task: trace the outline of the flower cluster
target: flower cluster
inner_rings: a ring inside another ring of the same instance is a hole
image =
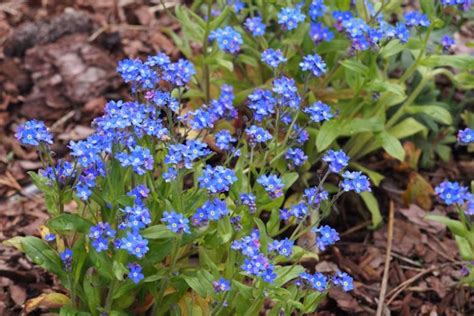
[[[91,227],[89,233],[89,237],[92,241],[92,246],[97,252],[101,252],[109,249],[109,242],[113,240],[115,236],[116,232],[114,229],[112,229],[109,223],[100,222],[96,225]]]
[[[52,144],[52,136],[43,122],[35,120],[30,120],[19,126],[15,135],[18,140],[24,145],[38,146],[42,143],[47,144]]]
[[[457,137],[460,144],[464,144],[464,145],[472,143],[474,143],[474,130],[469,128],[465,128],[467,129],[461,130],[459,131]]]
[[[223,193],[229,191],[231,186],[237,179],[233,171],[222,166],[218,166],[214,168],[208,165],[203,171],[203,175],[200,177],[198,179],[200,187],[206,189],[210,194]]]
[[[435,188],[435,192],[440,199],[447,205],[455,205],[453,204],[462,205],[467,201],[470,196],[468,193],[468,188],[460,185],[459,183],[455,182],[444,181]]]
[[[211,32],[209,36],[209,40],[216,41],[219,48],[228,53],[234,54],[239,52],[240,47],[243,43],[243,39],[239,32],[229,26],[225,26],[227,27],[221,28]]]

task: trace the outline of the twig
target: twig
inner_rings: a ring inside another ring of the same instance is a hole
[[[365,228],[367,226],[371,224],[372,222],[371,220],[367,220],[347,230],[340,234],[341,237],[343,237],[351,234]]]
[[[389,209],[388,229],[387,238],[387,247],[385,259],[383,279],[382,278],[381,288],[377,309],[376,315],[381,316],[384,308],[385,297],[387,289],[389,272],[390,266],[392,246],[393,236],[394,212],[394,202],[390,200]]]

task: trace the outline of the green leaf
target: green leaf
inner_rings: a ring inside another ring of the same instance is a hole
[[[457,244],[459,249],[460,254],[463,260],[473,260],[474,258],[474,252],[468,240],[468,239],[465,238],[458,235],[456,235],[455,238]]]
[[[164,225],[156,225],[146,228],[141,231],[141,235],[145,238],[150,239],[159,239],[174,238],[176,237],[176,233],[175,233],[169,229]]]
[[[423,113],[429,116],[434,119],[434,120],[444,124],[448,125],[452,124],[452,119],[451,115],[449,111],[443,107],[434,105],[420,105],[418,106],[414,105],[407,108],[407,112],[410,113]]]
[[[352,59],[347,59],[349,60],[344,60],[341,64],[343,67],[365,77],[367,77],[367,76],[369,72],[369,68],[360,62],[360,61]]]
[[[365,167],[362,165],[358,163],[354,162],[350,162],[349,165],[361,171],[367,175],[370,179],[374,185],[378,187],[383,179],[385,178],[385,176],[375,171]]]
[[[382,222],[382,218],[381,213],[378,202],[372,192],[365,191],[360,194],[361,197],[368,209],[371,214],[372,222],[371,228],[374,229],[378,227],[379,227]]]
[[[62,263],[58,254],[46,243],[42,240],[36,237],[29,236],[27,237],[23,237],[21,241],[22,248],[24,252],[28,257],[32,261],[43,268],[60,276],[64,274]]]
[[[50,229],[61,232],[64,231],[70,231],[79,232],[84,234],[88,233],[92,223],[78,215],[79,214],[63,213],[56,217],[49,220],[47,225]]]
[[[401,52],[405,47],[405,45],[400,43],[398,40],[392,40],[380,50],[380,55],[385,59],[386,59]]]
[[[448,218],[444,216],[431,214],[427,214],[425,217],[426,220],[432,220],[443,224],[447,226],[450,231],[455,235],[463,237],[467,237],[469,233],[464,224],[460,221]]]
[[[232,225],[230,222],[230,218],[228,216],[223,218],[217,222],[217,228],[218,234],[221,239],[222,243],[227,243],[232,237],[233,232]]]
[[[299,177],[298,173],[294,172],[289,172],[291,173],[287,173],[282,176],[282,182],[284,183],[284,187],[286,190],[290,188],[297,180]]]
[[[367,89],[369,91],[386,92],[390,92],[397,95],[401,97],[406,97],[405,88],[402,86],[398,84],[383,80],[376,79],[374,80],[368,84]]]
[[[272,286],[277,287],[281,287],[288,282],[298,277],[301,273],[305,271],[304,267],[295,264],[288,266],[278,266],[275,268],[275,272],[277,276],[272,285]]]
[[[87,303],[89,307],[89,309],[92,315],[95,316],[99,315],[99,313],[98,306],[99,308],[101,302],[100,301],[101,294],[98,286],[94,286],[94,282],[95,278],[91,275],[86,275],[84,278],[83,287],[84,293],[87,299]]]
[[[230,5],[226,5],[228,6],[225,6],[224,10],[221,11],[218,17],[210,21],[210,29],[213,30],[219,27],[227,17],[232,10],[232,6]]]
[[[464,71],[469,70],[469,71],[474,70],[474,57],[469,55],[431,55],[422,60],[421,64],[430,67],[443,67],[450,66]]]
[[[182,275],[183,278],[190,287],[197,293],[204,298],[213,293],[213,287],[212,282],[213,278],[211,274],[207,271],[203,270],[199,270],[195,275]]]
[[[413,118],[408,117],[404,120],[396,125],[390,128],[388,131],[390,134],[398,139],[401,139],[410,136],[414,135],[420,132],[425,136],[427,135],[428,131],[426,127]]]
[[[401,143],[396,137],[392,135],[387,132],[383,131],[384,132],[377,133],[376,136],[377,141],[384,149],[388,154],[397,159],[401,161],[403,161],[405,157],[405,151]]]
[[[337,119],[332,120],[324,123],[321,128],[316,138],[316,146],[319,152],[321,152],[328,148],[337,138],[341,133],[341,127],[342,121]]]

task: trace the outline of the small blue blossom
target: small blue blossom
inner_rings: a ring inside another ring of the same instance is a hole
[[[221,278],[217,281],[214,281],[213,283],[214,291],[217,293],[226,292],[231,290],[231,286],[230,281],[223,278]]]
[[[275,112],[274,108],[275,108],[277,101],[272,95],[271,91],[267,90],[260,89],[256,89],[255,91],[248,96],[248,107],[253,110],[255,119],[257,122],[261,122],[265,118],[269,116]]]
[[[166,212],[166,210],[163,214],[162,221],[163,222],[167,224],[167,228],[176,233],[190,233],[189,220],[182,214],[174,212]]]
[[[465,202],[467,198],[468,188],[460,185],[459,183],[455,182],[444,181],[435,188],[435,193],[445,204],[450,205],[456,204],[461,205]]]
[[[165,182],[169,183],[176,179],[177,177],[177,170],[173,167],[168,167],[167,171],[165,172],[163,172],[162,176]]]
[[[410,12],[406,12],[404,15],[405,22],[408,27],[418,26],[427,27],[431,24],[427,16],[417,11],[412,11]]]
[[[284,56],[281,50],[279,49],[275,50],[270,48],[262,52],[261,57],[262,62],[266,63],[266,64],[272,68],[276,68],[282,63],[286,62],[287,60]]]
[[[304,192],[303,196],[306,202],[310,205],[317,205],[321,203],[323,201],[328,199],[329,195],[329,193],[323,189],[319,189],[318,187],[312,187],[304,190]]]
[[[310,37],[312,40],[316,45],[322,42],[328,42],[332,40],[334,36],[334,34],[328,29],[330,28],[325,27],[324,24],[319,22],[320,23],[312,23],[310,29],[309,33]]]
[[[298,5],[294,7],[286,7],[281,10],[278,14],[278,24],[282,25],[282,27],[286,30],[292,30],[296,28],[297,28],[299,23],[304,22],[305,18],[305,16],[301,11],[301,7],[302,6]]]
[[[133,283],[138,284],[143,278],[144,280],[144,275],[142,272],[142,267],[137,263],[132,263],[128,264],[128,266],[129,269],[128,278],[132,280]]]
[[[281,255],[285,257],[291,257],[291,256],[293,252],[294,241],[287,238],[286,238],[282,240],[276,240],[269,244],[268,247],[268,251],[271,252],[276,252]]]
[[[284,185],[282,181],[279,177],[275,175],[271,175],[267,176],[263,175],[258,178],[257,177],[257,182],[262,186],[263,186],[265,190],[269,195],[272,198],[277,198],[283,195],[283,191]]]
[[[444,35],[441,39],[441,43],[444,52],[449,52],[450,49],[456,44],[455,39],[448,35]]]
[[[308,158],[307,154],[306,156],[303,150],[299,148],[289,148],[286,153],[285,155],[285,159],[288,160],[290,165],[293,166],[300,166],[304,164],[304,163]]]
[[[248,31],[250,31],[254,37],[261,36],[265,35],[265,31],[266,25],[262,22],[262,18],[260,16],[256,16],[254,17],[250,17],[245,20],[244,25]]]
[[[230,169],[226,168],[222,166],[212,167],[208,164],[203,171],[203,175],[198,178],[199,186],[207,190],[209,194],[223,193],[229,191],[232,185],[237,179],[234,171]]]
[[[401,43],[405,43],[408,42],[409,36],[409,31],[405,24],[400,22],[396,24],[395,31],[395,37],[399,39]]]
[[[343,175],[343,180],[341,184],[342,189],[346,192],[351,191],[355,191],[356,193],[360,193],[364,191],[371,191],[370,184],[368,177],[362,174],[362,172],[355,172],[345,171]]]
[[[249,142],[251,146],[255,146],[258,143],[263,143],[271,139],[272,139],[272,135],[266,130],[258,126],[254,125],[252,125],[252,126],[246,129],[245,132],[249,138]]]
[[[316,123],[318,123],[322,121],[327,121],[334,117],[334,116],[331,112],[331,108],[327,105],[320,101],[317,101],[310,106],[304,109],[303,112],[309,115],[310,120]]]
[[[71,249],[67,248],[65,248],[64,251],[59,253],[61,261],[62,261],[64,269],[69,272],[72,270],[73,253]]]
[[[128,227],[135,231],[137,231],[144,228],[151,223],[151,215],[149,209],[143,204],[139,203],[132,206],[127,206],[123,209],[119,209],[125,214],[125,222]]]
[[[134,197],[136,202],[140,202],[144,199],[145,199],[149,196],[150,190],[144,185],[142,184],[135,187],[130,191],[126,194],[129,195],[127,196]]]
[[[441,0],[442,5],[445,6],[456,6],[460,8],[461,10],[468,11],[472,5],[472,0]]]
[[[299,202],[291,207],[289,211],[290,214],[296,218],[296,219],[301,220],[305,219],[308,213],[308,206],[307,204],[303,202]]]
[[[242,193],[240,196],[241,201],[242,205],[248,206],[250,214],[251,213],[255,213],[257,209],[256,204],[256,196],[250,193]]]
[[[310,71],[314,76],[319,77],[323,75],[327,70],[327,66],[326,64],[319,55],[315,54],[313,55],[308,55],[303,57],[303,61],[300,64],[300,68],[304,71]]]
[[[167,66],[163,74],[163,79],[170,83],[171,85],[179,87],[186,86],[191,80],[192,76],[196,74],[196,71],[193,64],[189,61],[185,59],[179,59],[176,63],[172,63]]]
[[[353,18],[353,16],[351,12],[349,11],[333,11],[333,16],[336,21],[335,25],[336,29],[340,32],[344,29],[343,25],[349,20]]]
[[[20,125],[17,129],[15,136],[20,142],[20,143],[24,145],[39,146],[41,143],[46,144],[53,144],[52,136],[45,125],[43,121],[31,120]]]
[[[44,239],[48,242],[51,242],[55,240],[56,239],[56,235],[51,233],[46,235],[45,235]]]
[[[314,231],[317,235],[316,240],[316,245],[318,246],[319,250],[323,251],[329,246],[340,240],[339,235],[336,230],[330,227],[330,226],[325,225],[317,228],[313,228],[313,233]]]
[[[348,275],[347,273],[343,272],[338,272],[336,276],[333,277],[333,281],[334,285],[337,285],[341,287],[346,292],[351,291],[353,288],[353,278]]]
[[[234,54],[239,52],[240,47],[243,43],[242,35],[233,28],[229,26],[225,26],[227,27],[217,29],[211,32],[209,36],[209,40],[213,41],[214,39],[217,43],[219,48],[228,53]]]
[[[245,259],[242,268],[244,271],[252,275],[263,278],[263,280],[269,283],[272,283],[276,277],[276,273],[274,271],[274,267],[269,261],[263,254],[258,254],[258,255]]]
[[[125,152],[116,153],[116,157],[119,161],[122,167],[126,167],[131,166],[132,168],[137,174],[142,175],[148,170],[152,170],[154,161],[153,157],[150,152],[151,151],[147,148],[142,147],[138,146],[134,146],[136,147],[131,148],[129,153]]]
[[[348,164],[349,160],[349,157],[343,152],[345,151],[340,150],[338,151],[330,150],[323,156],[322,160],[328,164],[329,165],[329,169],[331,172],[338,173],[344,169]]]
[[[202,226],[206,224],[210,221],[216,221],[229,214],[229,211],[225,202],[217,198],[215,199],[206,201],[202,206],[197,209],[191,220],[192,220],[193,225],[198,226]]]
[[[352,18],[342,21],[342,25],[345,30],[347,36],[352,39],[359,37],[364,36],[367,31],[368,31],[369,27],[363,19],[359,18]]]
[[[308,11],[308,15],[310,16],[311,20],[316,21],[317,19],[318,18],[324,16],[324,15],[327,11],[327,6],[325,6],[324,1],[325,0],[313,0],[310,5]]]
[[[126,236],[120,239],[119,242],[114,246],[121,246],[118,248],[125,250],[130,254],[136,256],[137,258],[141,258],[145,256],[145,254],[149,251],[148,244],[148,240],[144,238],[138,233],[127,232]]]
[[[157,54],[152,56],[148,56],[146,62],[144,63],[148,66],[153,67],[157,67],[161,69],[166,69],[171,63],[169,56],[164,53],[160,52]]]
[[[71,182],[75,179],[76,174],[76,170],[73,164],[60,158],[53,170],[53,169],[50,165],[44,169],[39,171],[40,175],[49,179],[48,184],[50,187],[57,181],[61,185],[65,185]]]
[[[245,8],[245,4],[242,1],[238,0],[227,0],[227,4],[230,5],[232,5],[234,11],[238,14],[241,10]]]
[[[76,195],[82,200],[85,201],[87,201],[92,194],[92,190],[88,186],[84,184],[79,183],[74,186]]]
[[[474,143],[474,130],[469,128],[465,128],[464,130],[459,130],[457,137],[459,143],[465,145],[472,143]]]
[[[300,274],[300,278],[301,278],[303,282],[309,284],[309,286],[315,290],[322,292],[326,290],[327,288],[327,277],[321,273],[319,272],[314,273],[316,274],[310,274],[305,272]]]
[[[228,130],[221,130],[215,134],[215,143],[218,148],[223,151],[228,151],[233,149],[235,147],[231,144],[237,141],[237,139],[233,137],[230,131]]]
[[[260,246],[261,246],[259,238],[260,238],[260,233],[256,229],[252,231],[250,235],[242,237],[242,238],[238,240],[234,240],[231,245],[231,249],[241,251],[243,255],[250,257],[252,257],[257,256],[260,252]]]

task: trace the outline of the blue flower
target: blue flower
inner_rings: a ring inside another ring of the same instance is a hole
[[[259,254],[252,257],[245,259],[242,268],[244,271],[252,275],[263,278],[263,280],[269,283],[272,283],[276,277],[276,273],[274,271],[274,266],[270,264],[269,260],[263,254]]]
[[[272,139],[272,135],[269,132],[259,126],[253,125],[252,126],[246,129],[245,132],[249,138],[249,142],[251,146],[255,146],[258,143],[263,143],[271,139]]]
[[[469,144],[474,142],[474,130],[469,128],[465,128],[464,130],[459,130],[457,137],[459,143],[465,145]]]
[[[140,202],[144,199],[145,199],[149,196],[150,190],[144,185],[142,184],[135,187],[130,191],[126,194],[129,196],[134,197],[136,202]]]
[[[395,31],[395,37],[399,39],[401,43],[405,43],[408,42],[409,36],[409,31],[405,24],[400,22],[396,24]]]
[[[215,40],[219,48],[228,53],[234,54],[239,52],[240,47],[243,43],[242,35],[233,28],[229,26],[225,26],[227,27],[217,29],[211,32],[209,36],[209,40]]]
[[[162,177],[163,178],[165,182],[169,183],[176,179],[177,177],[177,170],[173,167],[168,167],[167,171],[165,172],[163,172]]]
[[[347,166],[349,161],[349,157],[343,152],[345,151],[340,150],[338,151],[330,150],[323,156],[322,160],[327,163],[328,163],[330,172],[338,173]]]
[[[240,196],[241,201],[242,205],[248,206],[250,214],[251,213],[255,213],[257,209],[256,204],[256,196],[250,193],[242,193]]]
[[[246,19],[244,25],[247,29],[247,30],[251,32],[254,37],[261,36],[265,35],[265,31],[266,25],[262,22],[262,18],[260,16],[256,16],[254,17],[250,17]]]
[[[65,248],[64,251],[59,253],[61,261],[62,261],[64,268],[66,271],[70,272],[72,269],[73,253],[71,249],[67,248]]]
[[[306,202],[310,205],[317,205],[321,203],[323,201],[328,199],[329,195],[329,193],[323,189],[319,189],[318,187],[312,187],[304,190],[304,192],[303,196]]]
[[[115,247],[120,246],[120,249],[126,250],[130,254],[135,256],[138,258],[142,258],[149,251],[148,244],[148,240],[142,237],[139,233],[127,232],[126,236],[120,239],[118,245],[117,243]]]
[[[419,26],[428,27],[430,24],[428,17],[420,12],[416,11],[411,11],[413,12],[406,12],[404,15],[405,22],[408,27]]]
[[[221,87],[220,97],[216,100],[211,100],[211,103],[209,107],[209,111],[213,112],[216,119],[235,119],[238,113],[236,109],[233,105],[234,98],[233,87],[224,83]]]
[[[57,163],[54,169],[50,166],[46,167],[44,170],[40,170],[39,172],[41,176],[48,178],[48,185],[52,186],[56,181],[61,185],[65,185],[71,183],[75,178],[76,174],[76,170],[73,164],[67,161],[60,159]]]
[[[347,21],[353,18],[353,16],[351,12],[349,11],[333,11],[333,16],[336,21],[335,27],[340,33],[343,29],[343,24]]]
[[[313,233],[314,231],[317,235],[316,243],[319,249],[319,250],[323,251],[329,246],[340,240],[339,235],[336,230],[330,227],[330,226],[325,225],[317,228],[313,228]]]
[[[464,203],[467,198],[468,188],[460,185],[459,183],[455,182],[444,181],[435,188],[435,192],[437,195],[445,204],[450,205],[456,204],[461,205]]]
[[[468,11],[472,5],[472,0],[441,0],[442,5],[445,6],[458,6],[461,10]]]
[[[304,109],[303,112],[309,115],[310,120],[316,123],[318,123],[322,121],[327,121],[334,117],[334,116],[331,112],[331,108],[327,105],[320,101],[317,101],[310,106]]]
[[[333,277],[333,281],[334,285],[337,285],[341,287],[346,292],[351,291],[353,288],[353,278],[348,275],[347,273],[343,272],[338,272],[336,276]]]
[[[75,185],[75,192],[76,194],[81,200],[86,201],[87,201],[92,194],[92,191],[87,185],[79,183]]]
[[[310,71],[314,76],[319,77],[323,75],[327,71],[327,67],[326,64],[319,55],[315,54],[313,55],[308,55],[303,57],[303,61],[300,64],[300,68],[304,71]]]
[[[203,171],[203,175],[198,178],[200,188],[207,189],[208,193],[212,194],[221,193],[229,191],[232,185],[237,179],[237,178],[233,170],[226,168],[222,166],[212,167],[208,164]]]
[[[231,291],[231,286],[230,281],[227,280],[223,278],[221,278],[217,281],[213,281],[213,286],[216,293]]]
[[[248,107],[254,112],[254,116],[255,120],[259,122],[261,121],[275,112],[274,108],[275,108],[277,101],[272,95],[271,91],[260,89],[256,89],[253,93],[248,96]]]
[[[299,220],[302,220],[307,216],[308,212],[308,206],[303,202],[299,202],[291,207],[289,211],[290,214]]]
[[[127,265],[129,269],[128,278],[132,280],[134,282],[132,283],[138,284],[143,278],[144,280],[144,276],[142,272],[142,267],[137,263],[131,263]]]
[[[189,221],[183,214],[174,212],[166,212],[166,210],[163,214],[162,221],[163,222],[167,224],[167,228],[176,233],[190,233]]]
[[[30,120],[20,125],[17,129],[15,136],[20,142],[20,143],[24,145],[39,146],[41,143],[46,144],[53,144],[52,137],[44,123],[45,122],[34,120]]]
[[[237,140],[236,138],[232,137],[231,132],[228,130],[221,130],[214,135],[215,137],[215,143],[218,148],[223,151],[233,150],[233,146],[232,143],[236,142]]]
[[[360,18],[349,18],[351,19],[344,20],[342,21],[342,25],[348,37],[352,39],[355,38],[366,35],[365,34],[369,28],[365,21]]]
[[[309,158],[305,154],[303,150],[299,148],[289,148],[286,153],[285,156],[285,160],[289,160],[289,164],[292,166],[300,166],[304,164],[304,162]]]
[[[260,252],[260,246],[261,246],[259,238],[260,236],[259,231],[255,229],[255,230],[252,231],[250,235],[242,237],[240,240],[234,240],[231,245],[232,250],[238,250],[242,252],[242,254],[248,257],[252,257],[257,256]]]
[[[273,198],[277,198],[283,195],[283,191],[284,185],[282,181],[279,177],[275,175],[271,175],[267,176],[263,175],[258,178],[257,177],[257,182],[262,186],[272,199]]]
[[[261,56],[261,60],[265,63],[272,68],[276,68],[282,63],[286,62],[287,60],[280,49],[275,50],[271,48],[269,48],[262,52]]]
[[[268,245],[268,251],[271,252],[277,252],[281,255],[285,257],[291,257],[291,256],[293,252],[294,241],[287,238],[286,238],[282,240],[276,240],[272,242],[272,243]]]
[[[301,278],[303,282],[309,284],[313,289],[318,291],[321,292],[325,291],[327,288],[327,277],[321,273],[319,272],[314,273],[316,274],[310,274],[305,272],[300,274],[300,278]]]
[[[325,27],[323,23],[311,23],[309,34],[312,40],[316,45],[322,42],[328,42],[332,40],[334,36],[334,34],[328,29],[330,28]]]
[[[356,193],[360,193],[364,191],[371,191],[370,184],[368,177],[364,175],[360,172],[355,172],[345,171],[343,175],[343,180],[341,184],[342,189],[346,192],[351,191],[355,191]]]
[[[186,86],[191,80],[192,76],[196,74],[196,71],[193,64],[189,61],[185,59],[179,59],[176,63],[172,63],[167,66],[163,74],[163,79],[170,83],[171,85],[179,87]]]
[[[245,8],[245,4],[242,1],[238,0],[227,0],[227,4],[232,6],[235,12],[236,13],[238,14],[241,10]]]
[[[44,239],[48,242],[51,242],[55,240],[56,239],[56,235],[51,233],[46,235],[45,235]]]
[[[153,67],[157,67],[161,69],[166,69],[171,63],[171,61],[169,57],[164,53],[160,52],[155,55],[147,57],[147,61],[144,63],[148,66]]]
[[[148,170],[152,170],[154,162],[153,156],[151,154],[149,149],[140,146],[136,146],[131,148],[129,153],[125,152],[121,152],[116,154],[116,158],[120,162],[122,167],[126,167],[131,166],[132,168],[137,174],[142,175]]]
[[[128,206],[123,209],[119,209],[126,215],[125,222],[128,227],[135,231],[137,231],[144,228],[151,223],[151,216],[150,212],[146,206],[140,203],[139,203],[132,206]]]
[[[207,201],[200,207],[196,211],[191,220],[192,220],[193,225],[197,226],[201,226],[205,225],[210,221],[216,221],[229,214],[229,211],[225,202],[217,198],[216,199]]]
[[[443,51],[447,52],[456,44],[455,39],[448,35],[444,35],[441,39],[441,44],[443,47]]]
[[[301,6],[298,5],[294,7],[286,7],[281,10],[278,14],[278,24],[282,25],[283,28],[287,30],[292,30],[296,28],[297,28],[298,24],[305,21],[305,16],[301,11]]]
[[[317,19],[318,18],[324,16],[324,15],[327,11],[327,6],[325,6],[324,1],[325,0],[313,0],[310,5],[309,7],[308,14],[310,16],[311,20],[316,21]]]

